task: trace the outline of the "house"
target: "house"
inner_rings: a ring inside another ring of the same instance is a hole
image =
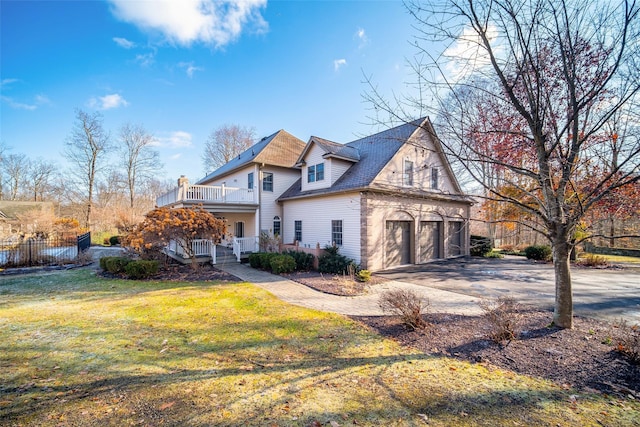
[[[375,271],[408,264],[420,264],[435,259],[469,255],[468,223],[472,201],[462,191],[428,119],[424,118],[345,144],[341,144],[313,136],[306,144],[282,130],[264,139],[193,186],[184,183],[170,198],[174,207],[201,203],[208,211],[227,220],[231,232],[225,241],[233,243],[235,253],[257,250],[259,232],[272,236],[279,236],[284,243],[293,243],[302,248],[313,248],[334,245],[340,246],[342,254],[352,258],[364,268]],[[247,243],[241,248],[238,241]],[[163,205],[160,197],[157,205]]]

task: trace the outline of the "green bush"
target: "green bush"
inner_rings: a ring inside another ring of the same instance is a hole
[[[274,274],[289,273],[295,270],[296,266],[296,262],[294,258],[289,255],[275,254],[271,259],[270,263],[271,269]]]
[[[121,243],[121,237],[119,236],[112,236],[109,238],[109,242],[111,246],[120,245]]]
[[[265,270],[270,271],[272,270],[271,263],[272,259],[277,256],[279,256],[279,254],[274,252],[262,252],[264,253],[260,253],[260,268]]]
[[[136,260],[130,262],[124,267],[125,273],[128,278],[136,280],[145,279],[150,278],[158,272],[159,264],[157,261]]]
[[[304,252],[292,250],[288,250],[282,253],[293,257],[296,263],[296,271],[308,271],[313,269],[315,255]]]
[[[488,258],[504,258],[504,255],[500,252],[494,251],[492,250],[487,253],[484,254],[483,257]]]
[[[126,267],[132,260],[126,257],[108,257],[107,261],[105,261],[106,270],[113,274],[119,274],[124,272]]]
[[[493,247],[492,243],[490,238],[476,235],[470,235],[470,255],[473,256],[483,257],[492,251]]]
[[[546,245],[533,245],[533,246],[526,247],[524,251],[527,259],[530,259],[540,261],[547,261],[551,259],[551,254],[552,252],[550,247]]]
[[[257,252],[250,254],[248,260],[251,267],[257,269],[261,268],[261,253]]]
[[[318,270],[323,273],[340,274],[344,274],[347,270],[348,266],[355,261],[339,253],[339,248],[336,246],[331,246],[329,245],[325,247],[325,253],[319,257],[319,266]]]

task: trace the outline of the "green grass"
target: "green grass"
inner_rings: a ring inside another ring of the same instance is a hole
[[[404,426],[425,425],[425,416],[431,426],[559,425],[568,426],[611,425],[637,425],[640,404],[630,399],[578,393],[542,380],[521,376],[480,364],[470,364],[447,358],[425,356],[381,337],[361,325],[343,317],[288,305],[250,284],[135,282],[97,278],[89,269],[0,279],[0,425],[91,425],[290,426],[327,425]]]

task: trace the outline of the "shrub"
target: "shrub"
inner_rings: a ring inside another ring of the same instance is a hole
[[[417,293],[412,290],[406,289],[387,290],[381,294],[379,301],[380,308],[386,313],[391,313],[400,317],[403,324],[414,330],[425,329],[428,325],[423,316],[427,312],[429,305],[429,301],[420,297]]]
[[[483,257],[488,258],[500,258],[498,259],[504,258],[504,256],[501,252],[497,252],[497,251],[492,250],[487,253],[483,255]]]
[[[264,252],[260,253],[260,268],[269,271],[271,271],[272,267],[271,266],[271,260],[275,257],[279,255],[278,253],[270,252]]]
[[[130,263],[132,260],[126,257],[106,257],[108,258],[105,262],[106,270],[113,274],[119,274],[124,272],[126,265]]]
[[[357,274],[357,279],[361,282],[369,282],[371,279],[371,271],[364,269],[362,270],[360,270]]]
[[[485,318],[489,324],[491,332],[489,337],[497,342],[516,339],[520,332],[519,330],[521,321],[521,312],[519,304],[511,297],[506,296],[502,296],[496,299],[484,299],[479,301],[479,305],[484,314]]]
[[[487,237],[472,235],[470,238],[470,256],[476,256],[483,257],[492,251],[493,247],[491,239]]]
[[[319,265],[318,270],[323,273],[340,274],[344,274],[351,263],[355,263],[353,260],[339,253],[339,247],[328,245],[325,248],[325,253],[319,257],[318,262]]]
[[[527,259],[537,260],[538,261],[548,261],[551,257],[551,248],[546,245],[534,245],[526,247],[524,251]]]
[[[158,272],[159,264],[157,261],[137,260],[129,262],[124,268],[124,271],[128,278],[136,280],[145,279],[150,278]]]
[[[587,267],[604,267],[608,265],[608,261],[604,256],[593,254],[586,254],[586,256],[580,259],[578,262],[579,265]]]
[[[315,256],[311,254],[305,252],[292,250],[287,250],[282,253],[293,257],[296,263],[296,270],[301,271],[308,271],[313,269],[314,262]]]
[[[248,259],[251,267],[257,269],[261,268],[261,253],[257,252],[256,252],[250,254]]]
[[[296,266],[296,262],[294,258],[290,255],[276,254],[276,256],[272,257],[270,263],[271,269],[274,274],[289,273],[295,270]]]
[[[121,237],[119,236],[112,236],[109,238],[109,242],[111,246],[120,245],[121,243]]]
[[[615,325],[617,329],[617,333],[615,334],[617,343],[616,348],[619,352],[626,356],[633,364],[640,364],[640,324],[630,325],[626,320],[622,320]]]

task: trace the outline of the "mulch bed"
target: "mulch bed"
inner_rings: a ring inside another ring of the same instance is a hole
[[[163,266],[157,274],[148,280],[178,281],[187,282],[202,282],[221,281],[238,282],[242,280],[230,274],[220,270],[207,263],[200,264],[196,270],[190,265],[185,265],[176,263],[172,263],[167,266]],[[104,277],[111,278],[124,278],[124,275],[115,275],[105,271],[99,270],[98,274]]]
[[[491,332],[483,316],[467,316],[437,313],[425,317],[431,325],[428,329],[420,331],[409,330],[395,317],[368,317],[354,316],[353,318],[367,325],[382,335],[393,339],[403,345],[415,348],[427,354],[459,358],[475,363],[481,363],[527,375],[549,379],[563,387],[595,392],[615,393],[640,399],[640,366],[629,363],[615,347],[615,336],[619,331],[612,324],[591,318],[575,317],[573,330],[561,329],[550,326],[553,314],[547,311],[529,310],[523,313],[522,332],[516,341],[497,343],[490,339]]]

